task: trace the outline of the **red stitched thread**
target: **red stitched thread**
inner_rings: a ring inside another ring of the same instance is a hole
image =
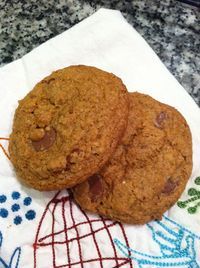
[[[126,260],[120,264],[117,264],[119,265],[112,267],[115,268],[119,268],[128,263],[130,264],[130,260],[126,258]],[[120,259],[118,258],[118,260],[122,260]]]
[[[75,222],[72,210],[72,202],[71,200],[69,201],[70,207],[70,213],[73,224],[73,225],[75,228],[77,236],[77,241],[79,252],[79,258],[81,262],[81,268],[83,268],[83,262],[81,248],[80,242],[80,238],[78,230],[76,225]]]
[[[35,241],[33,245],[34,250],[33,254],[34,252],[34,268],[37,268],[37,253],[36,255],[37,248],[40,246],[37,243],[39,235],[39,234],[43,221],[44,220],[47,213],[49,209],[49,207],[54,199],[58,196],[60,192],[58,192],[54,197],[53,199],[49,201],[40,220],[36,234],[35,239]]]
[[[83,265],[84,263],[88,263],[96,261],[100,263],[101,267],[103,268],[103,261],[114,260],[116,261],[116,257],[118,261],[124,260],[125,261],[120,264],[116,264],[118,265],[113,267],[117,268],[123,266],[129,263],[129,267],[133,267],[130,259],[117,257],[117,253],[114,257],[102,257],[97,243],[95,235],[97,231],[109,229],[110,227],[114,226],[119,223],[116,222],[109,225],[106,224],[106,219],[104,219],[104,223],[105,223],[104,227],[94,231],[92,225],[92,219],[90,222],[90,220],[86,213],[81,210],[80,210],[87,220],[85,223],[85,221],[80,224],[89,224],[91,232],[89,235],[91,235],[92,235],[94,241],[96,241],[95,245],[96,247],[97,253],[99,249],[100,257],[96,258],[87,260],[83,260],[82,257],[81,257],[79,262],[70,263],[57,266],[56,265],[56,257],[54,253],[53,267],[52,268],[70,267],[76,265]],[[34,246],[34,268],[37,268],[37,250],[41,245],[38,240],[43,221],[44,221],[46,215],[48,210],[52,211],[52,208],[51,210],[49,209],[51,204],[55,204],[53,208],[53,215],[55,212],[55,206],[61,202],[60,200],[62,200],[70,204],[71,201],[72,210],[73,212],[73,207],[75,206],[79,209],[71,200],[71,198],[67,197],[57,198],[60,192],[58,192],[55,196],[47,205],[39,223],[37,232],[36,233],[35,242],[33,246]],[[42,238],[44,240],[45,237],[53,237],[52,241],[53,242],[48,245],[52,247],[57,243],[54,240],[55,235],[54,231],[54,227],[52,227],[52,234],[46,236]],[[124,237],[127,246],[129,246],[125,231],[122,225],[119,225]],[[75,228],[74,226],[78,227],[78,224],[74,224],[75,220],[72,212],[72,217],[74,220],[73,226],[72,226],[67,229],[67,225],[66,228],[66,232],[70,229]],[[80,243],[81,238],[77,238],[77,243]],[[87,233],[86,235],[82,236],[83,237],[87,237],[88,235]],[[101,220],[97,220],[101,222],[103,221]],[[111,243],[111,244],[113,248],[112,241]],[[54,222],[51,224],[54,225]],[[54,220],[55,222],[55,218],[54,216]]]
[[[81,225],[86,224],[89,222],[87,221],[82,222],[78,223],[73,226],[70,227],[66,229],[60,230],[62,231],[55,232],[54,236],[55,234],[55,236],[59,234],[63,234],[61,233],[68,231],[77,227]],[[53,234],[48,234],[50,235],[47,235],[39,239],[38,242],[41,242],[46,239],[53,236],[51,235]],[[101,222],[101,219],[92,219],[94,220],[90,220],[91,223],[97,222]]]
[[[54,198],[56,199],[52,200],[52,203],[59,203],[68,201],[70,199],[69,196],[64,196],[66,197],[62,197],[61,199]]]
[[[0,142],[0,147],[7,158],[10,160],[10,157],[1,143]],[[9,138],[0,137],[0,140],[4,140],[9,141]]]
[[[62,216],[64,225],[64,229],[68,230],[67,229],[67,225],[65,215],[65,204],[67,200],[64,200],[63,198],[62,207]],[[65,242],[67,251],[67,256],[69,264],[69,267],[71,267],[70,262],[71,262],[70,258],[69,245],[70,244],[66,243]],[[68,235],[66,230],[65,235],[66,242],[68,239]]]
[[[127,236],[126,235],[123,225],[119,222],[119,225],[122,231],[126,244],[127,247],[130,248]],[[132,263],[131,258],[129,258],[130,267],[133,268],[133,267]],[[129,250],[129,257],[131,256],[131,252]]]
[[[94,243],[96,247],[99,258],[100,258],[100,262],[101,268],[103,268],[102,263],[102,259],[100,251],[98,246],[94,232],[92,228],[92,225],[89,219],[89,218],[85,212],[80,208],[81,212],[82,212],[86,219],[88,224],[89,224],[90,228]]]
[[[51,243],[52,252],[53,264],[55,268],[56,266],[56,259],[55,255],[54,240],[54,235],[55,237],[54,232],[55,218],[54,214],[55,214],[56,207],[58,204],[58,202],[54,202],[54,206],[52,212],[52,245]]]
[[[99,248],[98,244],[96,240],[95,234],[92,228],[92,225],[89,219],[89,218],[85,212],[80,208],[81,211],[85,217],[89,224],[91,232],[95,246],[96,247],[100,262],[100,264],[101,268],[103,268],[102,259],[102,258]]]
[[[103,217],[100,217],[102,221],[107,232],[110,239],[111,243],[114,253],[115,257],[116,265],[118,265],[118,262],[116,249],[112,238],[109,230],[107,226]]]
[[[118,266],[111,267],[114,268],[118,268],[127,263],[128,262],[130,261],[126,258],[121,257],[123,258],[118,258],[118,260],[125,260],[125,262],[124,262]],[[85,260],[84,263],[88,263],[96,261],[99,261],[99,258],[94,258],[96,259]],[[115,260],[114,256],[113,258],[111,257],[104,257],[103,256],[102,261],[111,260]],[[56,268],[60,268],[69,267],[68,264],[63,265],[57,266],[56,267]],[[76,263],[72,263],[71,266],[80,264],[80,262],[74,262]]]
[[[73,241],[80,240],[83,238],[85,238],[91,235],[97,234],[96,233],[101,231],[105,229],[106,228],[102,227],[94,231],[91,228],[91,232],[87,234],[77,237],[79,238],[75,237],[70,239],[66,241],[55,241],[54,243],[54,241],[47,243],[43,243],[37,244],[41,247],[53,245],[61,245],[67,243],[69,243]],[[112,226],[116,225],[116,223],[112,223],[108,225],[108,227],[112,227]],[[55,235],[52,236],[52,237],[53,238]]]

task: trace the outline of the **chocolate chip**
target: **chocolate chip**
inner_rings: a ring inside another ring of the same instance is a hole
[[[56,136],[56,132],[52,127],[49,131],[45,131],[45,134],[44,135],[40,140],[36,141],[32,141],[32,144],[35,150],[37,151],[41,151],[49,149],[53,144],[55,142]]]
[[[163,194],[169,194],[176,188],[177,184],[176,182],[175,182],[170,178],[169,177],[165,185],[163,190],[162,191]]]
[[[154,123],[155,123],[155,126],[159,128],[163,128],[162,127],[163,122],[167,119],[167,114],[164,112],[160,112],[157,116]]]
[[[103,191],[102,179],[101,175],[97,174],[96,174],[92,176],[88,179],[89,184],[89,188],[91,196],[91,201],[94,202],[96,200],[102,195]]]

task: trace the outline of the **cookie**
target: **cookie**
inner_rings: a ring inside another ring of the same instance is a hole
[[[19,105],[15,113],[12,133],[10,137],[9,150],[11,160],[20,179],[27,185],[35,189],[42,190],[53,190],[67,188],[71,187],[81,182],[99,170],[111,156],[123,134],[127,124],[128,114],[128,94],[126,88],[118,77],[112,74],[93,67],[78,65],[80,66],[71,66],[54,72],[37,84],[34,88],[23,100],[19,101]]]
[[[127,128],[121,143],[117,148],[111,160],[102,168],[100,172],[94,175],[85,182],[73,188],[74,197],[80,206],[85,209],[92,212],[98,213],[112,219],[128,223],[139,224],[143,224],[155,219],[161,219],[163,213],[167,210],[177,201],[184,189],[191,173],[192,165],[192,147],[191,134],[188,126],[185,120],[179,112],[172,107],[161,103],[146,95],[138,93],[129,93],[130,106],[128,124]]]

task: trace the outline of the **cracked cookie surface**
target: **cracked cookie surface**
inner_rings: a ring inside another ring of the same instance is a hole
[[[177,201],[184,189],[191,173],[192,165],[192,147],[191,134],[188,126],[185,120],[179,112],[172,107],[161,103],[146,95],[138,93],[129,93],[130,108],[127,128],[121,142],[110,161],[104,166],[100,172],[94,175],[81,184],[73,188],[74,197],[81,207],[89,211],[101,214],[112,219],[135,224],[143,224],[154,219],[161,219],[163,213],[167,210]]]
[[[76,66],[72,66],[56,71],[38,83],[30,93],[20,102],[15,114],[13,125],[13,131],[10,137],[9,148],[11,160],[20,179],[26,184],[31,187],[40,190],[53,190],[71,187],[81,182],[99,170],[111,156],[123,134],[127,124],[128,112],[128,96],[126,88],[120,79],[114,75],[103,71],[93,67],[80,65]]]

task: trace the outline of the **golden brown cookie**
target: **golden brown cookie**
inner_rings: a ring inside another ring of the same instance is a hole
[[[99,170],[111,156],[123,134],[127,124],[128,114],[128,96],[126,88],[118,77],[112,74],[93,67],[85,66],[72,66],[56,71],[36,85],[32,91],[20,102],[15,114],[13,126],[13,131],[10,137],[9,149],[11,160],[19,177],[23,181],[30,187],[40,190],[50,190],[61,189],[71,187],[81,182]]]
[[[121,143],[117,148],[111,160],[105,165],[101,171],[73,189],[75,200],[79,203],[81,207],[89,211],[101,214],[112,219],[135,224],[143,224],[154,219],[161,219],[163,213],[167,210],[177,201],[184,189],[191,173],[192,165],[192,147],[191,134],[188,126],[185,120],[179,112],[172,107],[161,103],[146,95],[138,93],[129,93],[130,106],[128,124],[126,131]]]

